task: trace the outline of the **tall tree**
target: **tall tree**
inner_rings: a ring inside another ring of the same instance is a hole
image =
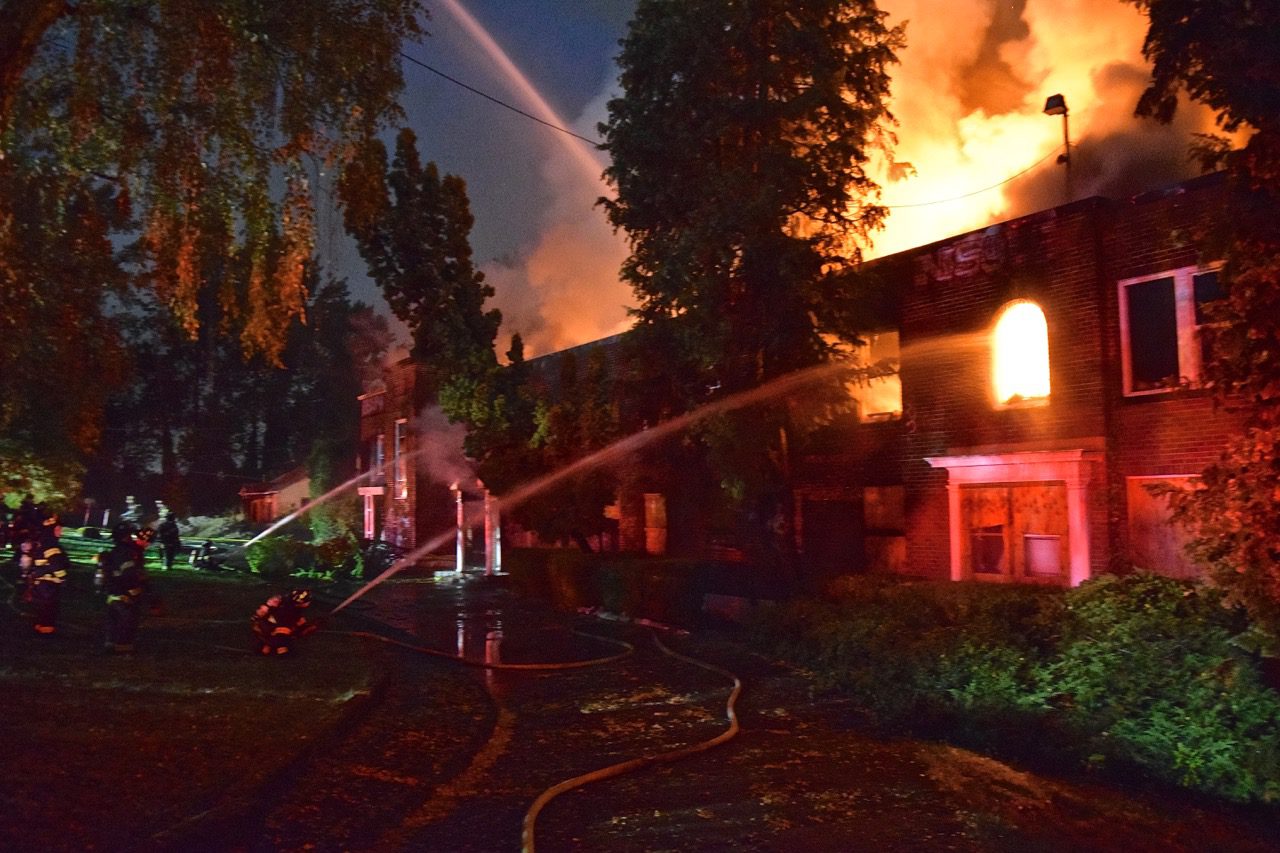
[[[338,171],[388,120],[400,114],[396,99],[402,84],[398,55],[403,40],[419,38],[420,0],[317,0],[305,3],[263,3],[250,0],[87,0],[4,0],[0,18],[0,172],[32,164],[106,186],[138,215],[142,236],[144,278],[167,300],[188,332],[194,334],[201,267],[194,260],[198,244],[215,241],[225,257],[243,255],[250,260],[247,284],[221,292],[227,313],[239,316],[242,347],[275,358],[290,321],[303,313],[306,299],[301,270],[312,244],[308,165]],[[17,238],[7,223],[14,197],[0,194],[0,266]]]
[[[903,43],[902,28],[890,28],[872,0],[641,0],[619,58],[623,95],[609,103],[609,121],[600,127],[613,163],[605,173],[616,189],[616,199],[602,201],[613,225],[626,231],[632,247],[622,273],[636,291],[639,334],[660,343],[650,356],[670,379],[673,412],[688,409],[722,395],[759,386],[787,373],[829,361],[856,338],[856,293],[839,274],[860,262],[862,248],[888,212],[874,202],[879,189],[867,173],[868,158],[892,144],[888,67]],[[760,527],[791,510],[786,458],[793,435],[813,425],[810,416],[795,418],[781,405],[719,419],[701,433],[724,472],[726,493],[737,499]],[[840,399],[840,382],[825,387],[827,403]]]
[[[1175,511],[1199,531],[1192,551],[1209,566],[1211,577],[1228,591],[1230,600],[1246,605],[1267,635],[1271,653],[1280,655],[1280,216],[1280,52],[1280,3],[1275,0],[1130,0],[1148,15],[1150,23],[1143,51],[1153,63],[1152,82],[1138,104],[1138,113],[1170,121],[1182,93],[1216,110],[1222,129],[1243,134],[1244,143],[1236,147],[1226,138],[1210,139],[1198,149],[1207,167],[1226,169],[1229,184],[1228,209],[1216,222],[1206,242],[1208,259],[1225,261],[1219,278],[1227,294],[1216,310],[1208,375],[1223,404],[1246,412],[1246,430],[1204,474],[1195,490],[1175,497]]]
[[[117,213],[106,194],[60,172],[0,170],[0,194],[14,200],[0,226],[13,240],[0,246],[0,477],[18,494],[31,490],[42,500],[68,499],[75,491],[85,453],[101,438],[101,411],[108,394],[123,375],[123,351],[118,324],[103,313],[103,288],[123,281],[114,260],[110,232]]]
[[[397,138],[395,158],[387,169],[385,149],[378,142],[370,146],[340,188],[348,229],[355,239],[371,273],[395,315],[408,325],[414,339],[414,357],[437,373],[438,387],[456,373],[485,373],[495,364],[493,345],[502,315],[495,309],[485,310],[484,303],[494,292],[473,264],[469,236],[473,222],[464,180],[451,174],[441,177],[435,163],[421,164],[412,130],[402,129]]]

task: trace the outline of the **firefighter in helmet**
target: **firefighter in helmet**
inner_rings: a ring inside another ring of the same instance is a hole
[[[98,559],[101,586],[107,597],[106,632],[105,646],[108,651],[125,653],[132,652],[141,617],[141,599],[148,585],[144,564],[144,546],[136,537],[134,524],[121,520],[112,529],[113,548]]]
[[[305,614],[311,603],[312,598],[311,591],[304,589],[295,589],[285,594],[273,595],[256,610],[251,622],[256,649],[261,655],[274,656],[289,655],[292,651],[295,638],[312,633],[317,627],[315,623],[308,621]]]
[[[69,559],[60,547],[61,526],[57,513],[43,513],[37,541],[32,553],[31,579],[30,584],[31,598],[35,613],[35,631],[41,635],[50,635],[56,632],[56,624],[59,612],[62,587],[68,577]]]

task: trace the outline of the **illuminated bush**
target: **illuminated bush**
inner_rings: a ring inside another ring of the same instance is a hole
[[[1057,761],[1068,758],[1130,772],[1239,801],[1280,799],[1280,694],[1260,683],[1257,663],[1232,642],[1247,627],[1241,612],[1224,609],[1218,595],[1202,586],[1151,575],[1100,578],[1071,591],[986,584],[908,583],[865,578],[845,579],[821,598],[793,601],[761,615],[752,627],[755,640],[770,650],[814,670],[824,683],[853,695],[879,722],[997,752]]]
[[[1146,574],[1096,579],[1069,593],[1059,652],[1037,672],[1036,697],[1075,730],[1095,758],[1136,766],[1164,781],[1239,800],[1280,799],[1280,694],[1260,683],[1257,665],[1232,642],[1246,627],[1242,612],[1223,608],[1220,594],[1201,585]]]
[[[251,571],[268,579],[283,579],[299,571],[314,569],[316,561],[315,548],[308,543],[288,537],[267,537],[252,544],[246,550],[246,555]]]

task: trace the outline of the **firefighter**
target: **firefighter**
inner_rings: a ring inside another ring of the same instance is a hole
[[[162,548],[165,570],[172,570],[176,556],[181,548],[180,530],[172,512],[168,512],[159,525],[157,531]]]
[[[144,566],[144,546],[135,537],[135,528],[130,522],[120,521],[112,529],[113,549],[100,557],[99,570],[102,581],[101,586],[107,597],[106,630],[105,649],[110,652],[123,653],[132,652],[141,616],[141,599],[147,587],[147,578]]]
[[[61,589],[67,578],[69,561],[59,544],[61,529],[58,514],[51,513],[42,518],[40,530],[40,539],[33,552],[33,561],[30,586],[32,603],[35,611],[35,630],[37,634],[48,636],[56,632],[56,624],[60,606]]]
[[[312,633],[317,628],[316,624],[307,620],[305,613],[310,605],[312,597],[310,591],[305,589],[295,589],[283,595],[274,595],[258,608],[251,621],[256,650],[261,654],[268,656],[281,656],[291,654],[295,638]]]

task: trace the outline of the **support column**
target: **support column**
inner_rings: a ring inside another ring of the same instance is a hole
[[[1070,586],[1076,587],[1091,577],[1089,522],[1087,487],[1089,479],[1082,477],[1077,477],[1066,480],[1070,568]]]
[[[950,580],[955,581],[965,580],[965,573],[963,563],[963,541],[964,531],[960,485],[950,478],[947,486],[948,496],[949,520],[949,534]]]
[[[465,514],[462,491],[458,483],[454,483],[451,487],[455,494],[456,510],[455,562],[455,573],[461,576],[464,566],[464,536]]]
[[[484,527],[485,547],[485,575],[490,576],[494,575],[496,561],[495,540],[496,527],[494,502],[489,490],[485,487],[483,494]]]

